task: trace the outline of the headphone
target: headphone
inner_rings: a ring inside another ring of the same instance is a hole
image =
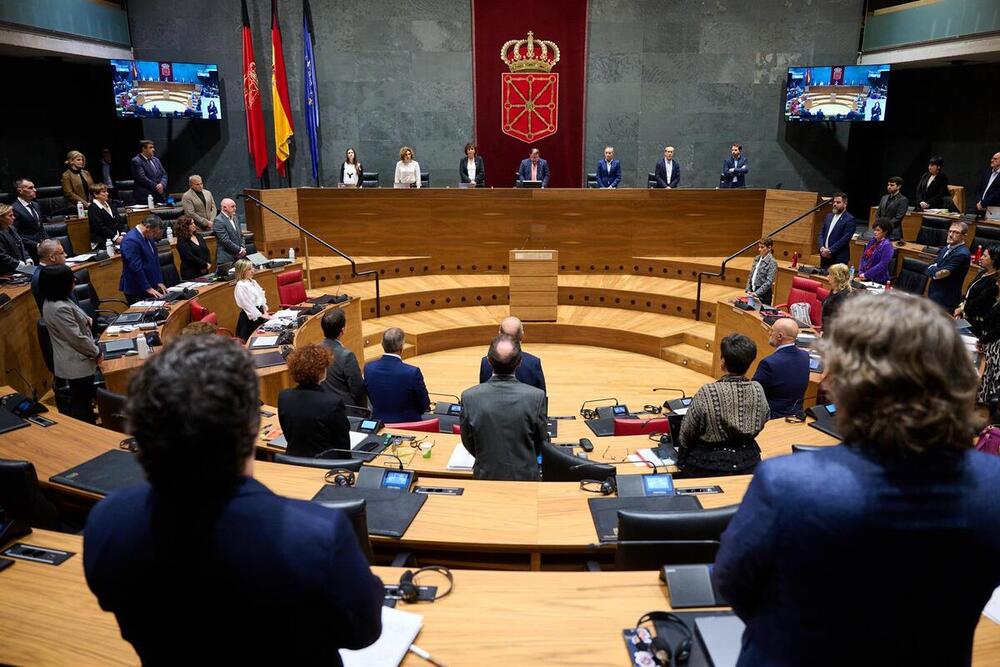
[[[613,475],[604,480],[586,479],[580,481],[580,489],[586,492],[594,493],[598,493],[604,496],[611,495],[617,491],[617,477]]]
[[[584,420],[591,420],[599,418],[596,410],[589,409],[585,408],[581,408],[580,413]]]
[[[411,603],[419,602],[419,587],[414,581],[417,576],[426,572],[436,572],[444,576],[448,582],[448,587],[444,592],[437,595],[430,601],[436,601],[448,595],[452,592],[454,585],[454,580],[451,572],[447,567],[441,566],[426,566],[414,571],[409,569],[404,572],[401,577],[398,585],[398,589],[400,597],[404,602]]]
[[[656,665],[663,667],[671,667],[675,665],[683,665],[687,663],[691,655],[693,642],[693,633],[683,619],[671,612],[655,611],[647,613],[640,617],[636,624],[636,649],[646,651],[650,653]],[[667,624],[675,628],[682,634],[684,638],[673,648],[665,637],[657,635],[652,635],[648,643],[640,640],[639,627],[645,622],[654,622],[654,628],[657,621]]]
[[[663,406],[653,405],[644,405],[643,410],[645,413],[652,414],[662,414],[663,410]]]
[[[349,487],[354,485],[356,480],[356,475],[354,471],[343,469],[331,469],[325,473],[324,478],[326,482],[338,487]]]

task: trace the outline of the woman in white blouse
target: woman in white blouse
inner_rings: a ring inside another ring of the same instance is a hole
[[[248,259],[241,259],[235,263],[234,268],[236,283],[234,290],[235,300],[240,310],[236,331],[237,336],[245,342],[258,327],[271,318],[268,310],[264,291],[254,279],[254,266]]]
[[[481,187],[485,186],[485,171],[483,159],[477,153],[477,147],[471,142],[466,144],[465,148],[466,158],[460,160],[459,167],[460,183],[474,183],[476,187]]]
[[[421,188],[421,176],[419,163],[413,159],[413,152],[411,148],[405,146],[400,149],[399,154],[400,159],[396,164],[394,180],[394,187],[399,188],[414,187]]]
[[[339,182],[342,186],[349,187],[362,187],[363,175],[363,169],[362,165],[358,159],[354,148],[348,148],[345,155],[345,160],[342,164],[340,170],[340,178]]]

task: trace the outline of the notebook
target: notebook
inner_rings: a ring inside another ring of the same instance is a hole
[[[417,614],[383,606],[381,615],[382,633],[375,643],[363,649],[357,650],[340,649],[339,653],[344,667],[395,667],[402,662],[421,629],[423,617]]]

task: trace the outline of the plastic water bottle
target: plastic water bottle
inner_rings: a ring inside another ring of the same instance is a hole
[[[791,266],[792,268],[796,268],[798,265],[799,254],[798,252],[794,252],[792,257]]]
[[[83,218],[85,213],[83,203],[78,201],[77,204],[77,217],[79,218]]]
[[[166,227],[166,236],[168,243],[173,244],[174,240],[174,236],[172,227],[168,224]]]
[[[114,257],[115,253],[114,245],[111,239],[107,239],[106,242],[105,249],[108,257]]]
[[[892,287],[891,280],[887,280],[885,284],[885,290],[888,291],[892,289]]]
[[[296,257],[295,254],[295,249],[291,246],[288,251],[288,256],[289,260],[294,262]]]
[[[149,209],[152,210],[154,207],[154,199],[152,195],[151,194],[147,196],[147,204]]]
[[[851,266],[849,270],[849,274],[850,282],[853,282],[855,277],[855,267]]]
[[[150,349],[147,341],[144,334],[140,334],[137,338],[137,347],[138,355],[140,359],[147,359],[150,353]]]

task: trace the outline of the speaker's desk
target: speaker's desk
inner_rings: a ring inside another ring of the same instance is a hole
[[[454,570],[455,588],[449,596],[430,604],[402,605],[398,609],[423,616],[423,626],[415,643],[446,665],[536,665],[577,666],[583,660],[590,665],[624,665],[628,661],[620,632],[649,610],[671,610],[666,589],[655,571],[605,572],[527,572]],[[121,638],[114,615],[101,611],[96,599],[86,586],[82,565],[82,536],[38,530],[21,540],[39,546],[77,552],[58,568],[20,560],[0,576],[0,664],[60,665],[73,664],[136,665],[139,660],[130,645]],[[981,616],[973,640],[973,667],[986,667],[1000,662],[1000,625]],[[397,583],[404,569],[375,566],[372,571],[386,583]],[[429,663],[410,653],[402,660],[403,667],[423,667]],[[419,578],[420,583],[443,585],[443,578],[432,573]]]

